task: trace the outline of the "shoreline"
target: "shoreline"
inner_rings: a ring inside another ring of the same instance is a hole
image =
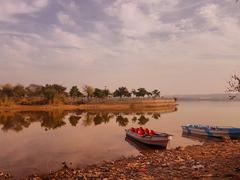
[[[63,104],[57,105],[18,105],[4,106],[0,106],[0,111],[42,111],[63,110],[75,110],[100,111],[108,111],[106,110],[113,111],[117,111],[146,110],[167,110],[174,111],[174,110],[177,106],[176,101],[172,99],[151,99],[153,100],[145,99],[141,99],[139,100],[115,101],[96,102],[92,102],[84,104],[76,105],[67,105]]]
[[[200,179],[204,180],[219,179],[240,179],[240,140],[228,140],[224,142],[209,142],[202,145],[195,145],[184,147],[186,148],[179,147],[175,149],[165,150],[160,150],[142,151],[140,156],[132,157],[126,157],[116,160],[103,162],[99,164],[88,166],[84,168],[74,168],[68,167],[65,163],[65,167],[55,172],[43,175],[37,175],[37,174],[24,178],[26,180],[55,179],[106,179],[160,179],[168,180],[177,179]],[[2,177],[0,172],[0,178],[11,179],[9,175],[2,175]]]

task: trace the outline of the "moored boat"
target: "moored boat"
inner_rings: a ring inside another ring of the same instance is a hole
[[[240,138],[240,128],[230,127],[213,126],[203,125],[193,125],[189,124],[191,125],[186,125],[182,126],[183,132],[187,134],[202,136],[212,137],[219,138],[231,138],[235,139],[236,138]]]
[[[140,134],[138,129],[140,129],[140,128],[134,129],[136,128],[132,128],[130,129],[126,129],[126,136],[130,138],[146,145],[153,146],[158,146],[162,148],[166,148],[168,143],[172,136],[166,133],[155,132],[151,130],[150,129],[149,133],[148,133],[148,129],[144,129],[147,130],[147,131],[141,130],[140,130]],[[142,131],[142,134],[141,132]]]

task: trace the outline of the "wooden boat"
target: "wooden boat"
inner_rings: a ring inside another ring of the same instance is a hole
[[[164,148],[166,148],[168,143],[172,136],[173,135],[171,135],[164,133],[159,133],[159,132],[153,135],[146,135],[148,134],[142,135],[137,134],[139,133],[133,132],[130,129],[126,129],[126,135],[127,137],[137,141],[146,145],[153,146],[158,146]]]
[[[183,132],[187,134],[202,136],[212,137],[219,138],[231,138],[235,139],[236,138],[240,138],[240,128],[228,127],[215,126],[199,125],[193,125],[189,124],[191,125],[186,125],[182,126]]]

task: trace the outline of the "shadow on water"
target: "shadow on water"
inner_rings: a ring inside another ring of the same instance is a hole
[[[129,143],[132,146],[137,149],[140,153],[144,154],[144,153],[153,151],[158,150],[164,150],[167,148],[163,148],[159,146],[150,145],[146,145],[137,141],[134,139],[127,136],[125,137],[125,141]]]
[[[216,142],[220,142],[224,140],[220,138],[209,137],[207,136],[196,135],[190,134],[183,132],[182,135],[182,137],[190,139],[196,141],[203,143]]]
[[[56,129],[60,128],[66,125],[67,121],[74,127],[81,123],[81,125],[86,127],[89,126],[96,126],[109,123],[111,121],[115,121],[120,127],[124,127],[128,125],[130,121],[137,125],[144,125],[148,123],[150,119],[161,119],[161,113],[157,112],[88,112],[78,110],[80,111],[37,111],[11,112],[12,111],[5,112],[0,112],[0,124],[2,131],[6,132],[10,130],[18,132],[30,127],[31,124],[37,122],[41,124],[39,125],[47,131]]]

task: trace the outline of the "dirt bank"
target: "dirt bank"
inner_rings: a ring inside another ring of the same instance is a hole
[[[45,179],[122,179],[165,179],[169,180],[178,179],[200,179],[204,180],[223,179],[240,179],[240,141],[227,141],[225,142],[213,142],[202,145],[195,145],[184,148],[178,148],[170,150],[154,150],[142,152],[142,155],[136,157],[124,158],[119,160],[107,162],[97,165],[90,166],[80,169],[74,169],[65,166],[64,168],[56,172],[41,176],[36,175],[26,178],[30,180]]]

